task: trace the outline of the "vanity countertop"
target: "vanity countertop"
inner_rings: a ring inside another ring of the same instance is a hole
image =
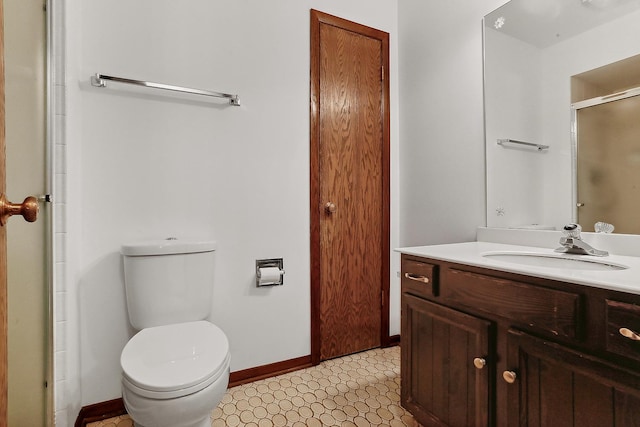
[[[561,255],[565,257],[587,259],[615,264],[622,264],[629,268],[621,270],[583,270],[564,268],[524,265],[483,257],[486,252],[525,252],[531,254],[537,254],[559,256],[552,248],[537,247],[485,242],[468,242],[460,243],[398,248],[396,251],[401,253],[490,269],[579,284],[613,290],[627,292],[640,295],[640,257],[625,256],[612,254],[606,257],[594,257],[586,255]]]

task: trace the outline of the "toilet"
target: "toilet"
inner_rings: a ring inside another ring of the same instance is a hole
[[[139,332],[130,339],[121,353],[122,391],[124,404],[136,427],[210,427],[210,412],[217,406],[226,391],[229,379],[230,359],[228,339],[221,329],[207,320],[211,310],[215,241],[166,239],[122,245],[127,306],[130,324]]]

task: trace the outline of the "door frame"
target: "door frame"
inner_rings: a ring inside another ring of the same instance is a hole
[[[381,249],[382,257],[380,290],[381,294],[381,311],[380,338],[381,348],[391,345],[389,330],[390,258],[390,138],[389,75],[389,35],[385,32],[334,16],[312,9],[310,10],[310,57],[310,227],[310,279],[311,301],[311,361],[315,366],[321,362],[321,312],[320,308],[321,286],[320,276],[321,268],[320,226],[322,207],[320,188],[320,106],[319,102],[320,92],[320,24],[326,24],[364,35],[379,40],[382,46],[382,113],[383,130],[382,135],[382,234]]]

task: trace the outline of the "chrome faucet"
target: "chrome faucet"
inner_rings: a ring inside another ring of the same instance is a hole
[[[554,252],[586,255],[601,256],[607,256],[609,255],[607,251],[597,250],[582,240],[580,234],[582,230],[580,224],[571,223],[564,226],[562,231],[563,235],[560,239],[560,243],[562,246],[556,249]]]

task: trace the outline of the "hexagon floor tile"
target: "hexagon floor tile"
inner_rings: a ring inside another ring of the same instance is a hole
[[[317,366],[246,384],[229,389],[218,406],[211,414],[211,427],[251,426],[256,427],[289,426],[296,427],[337,426],[344,427],[387,426],[396,427],[405,426],[416,427],[420,425],[400,405],[400,348],[396,347],[376,349],[322,362]],[[132,420],[126,415],[90,424],[86,427],[133,427]]]

